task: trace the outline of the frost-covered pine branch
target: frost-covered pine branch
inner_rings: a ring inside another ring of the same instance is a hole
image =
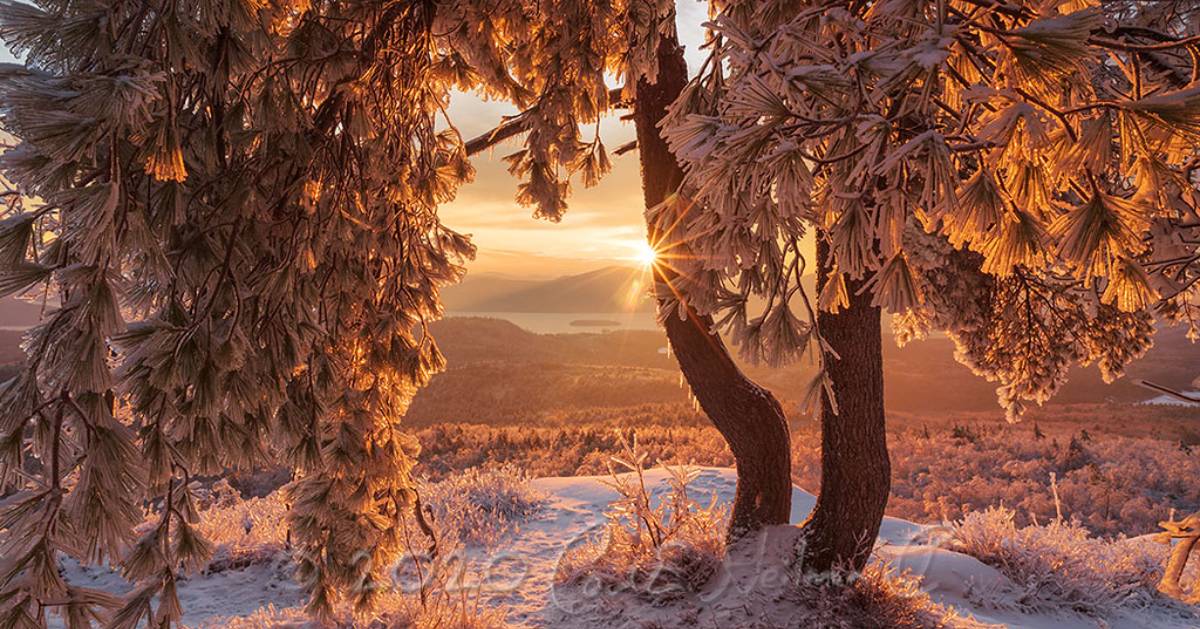
[[[456,280],[474,248],[439,222],[435,211],[471,173],[459,136],[439,122],[453,79],[442,73],[450,53],[433,40],[433,4],[247,3],[220,4],[47,2],[1,5],[0,35],[26,62],[0,69],[0,124],[19,142],[4,153],[0,167],[19,195],[6,195],[0,231],[0,293],[46,296],[47,316],[25,337],[26,369],[0,390],[0,467],[19,490],[0,510],[0,626],[43,626],[52,611],[76,628],[101,617],[114,626],[175,626],[182,615],[174,589],[179,576],[203,564],[211,548],[197,531],[191,478],[279,457],[298,471],[291,521],[313,612],[325,616],[345,600],[367,610],[400,546],[395,520],[410,502],[416,442],[396,427],[413,393],[445,362],[424,325],[440,314],[439,287]],[[86,563],[112,562],[137,586],[123,602],[63,582],[56,568],[60,552]],[[144,504],[157,514],[156,525],[134,538]]]
[[[896,315],[901,340],[943,329],[957,342],[959,358],[999,385],[1000,402],[1016,417],[1028,402],[1042,403],[1062,385],[1071,364],[1096,362],[1109,379],[1149,348],[1155,320],[1183,321],[1195,329],[1200,288],[1200,218],[1194,171],[1200,117],[1195,58],[1198,11],[1190,3],[1071,2],[917,2],[899,0],[848,6],[839,2],[722,2],[710,26],[712,59],[676,103],[665,133],[688,174],[678,202],[659,207],[660,222],[680,224],[694,256],[685,261],[690,305],[717,316],[750,357],[824,353],[799,294],[803,288],[792,240],[810,235],[830,245],[829,279],[816,302],[831,313],[847,306],[850,282]]]

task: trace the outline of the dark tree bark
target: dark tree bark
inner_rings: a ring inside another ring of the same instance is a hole
[[[871,305],[870,291],[857,295],[862,282],[847,282],[850,306],[836,314],[822,312],[817,315],[820,332],[840,358],[828,357],[827,366],[838,411],[835,415],[829,396],[823,392],[820,422],[822,436],[821,485],[816,507],[805,524],[804,571],[823,572],[835,568],[860,570],[865,566],[878,533],[890,490],[890,464],[886,440],[883,393],[881,310]],[[831,264],[829,246],[823,241],[818,241],[818,292],[828,279]]]
[[[713,331],[713,320],[689,309],[685,320],[673,313],[665,323],[666,332],[682,372],[703,410],[728,443],[736,463],[738,479],[730,526],[731,539],[767,525],[785,524],[789,521],[791,505],[790,446],[788,427],[781,406],[771,393],[747,378],[734,362],[720,336]],[[658,50],[659,72],[655,83],[638,82],[634,105],[634,112],[646,208],[655,207],[678,189],[683,177],[682,171],[661,136],[657,124],[686,84],[687,72],[682,50],[674,38],[663,39]],[[650,242],[661,243],[659,254],[667,260],[671,255],[670,244],[679,241],[670,234],[656,233],[651,225]],[[675,274],[667,265],[658,264],[653,267],[658,285],[670,284]]]

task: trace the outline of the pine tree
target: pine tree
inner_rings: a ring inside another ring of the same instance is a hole
[[[732,338],[752,353],[773,357],[812,354],[821,368],[811,390],[823,413],[822,493],[807,527],[806,569],[863,565],[889,495],[878,327],[882,308],[894,313],[900,341],[943,330],[956,342],[959,359],[999,385],[998,396],[1014,420],[1030,402],[1042,403],[1061,386],[1072,363],[1095,363],[1110,380],[1149,347],[1156,320],[1186,321],[1196,335],[1198,280],[1196,188],[1191,178],[1200,112],[1194,55],[1199,15],[1193,2],[1156,3],[1068,1],[997,3],[966,0],[929,3],[898,0],[883,2],[723,2],[713,20],[711,60],[676,103],[665,133],[688,174],[675,202],[659,207],[660,223],[677,224],[697,255],[685,263],[689,304],[726,322]],[[809,262],[799,243],[807,235],[817,240],[818,295],[806,295],[800,277]],[[747,312],[753,295],[767,298],[759,313]]]
[[[0,510],[0,627],[43,626],[53,609],[73,628],[103,617],[110,627],[173,626],[182,614],[175,591],[179,575],[203,565],[212,548],[197,532],[192,477],[279,458],[297,469],[291,520],[312,612],[326,616],[345,599],[366,610],[400,548],[396,518],[412,501],[411,469],[418,445],[396,428],[413,393],[444,362],[425,324],[439,314],[438,287],[457,279],[472,245],[440,223],[435,212],[471,174],[460,137],[439,119],[455,77],[434,37],[435,3],[67,2],[0,4],[0,35],[26,62],[0,69],[0,121],[17,142],[4,153],[0,166],[11,185],[0,226],[0,294],[36,294],[50,305],[48,315],[25,337],[26,369],[0,390],[0,480],[22,490]],[[56,570],[59,552],[89,563],[109,561],[138,585],[125,601],[65,583]],[[157,524],[135,539],[144,503],[156,516]]]

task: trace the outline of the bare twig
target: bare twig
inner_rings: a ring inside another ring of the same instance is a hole
[[[637,149],[638,145],[637,141],[634,140],[621,145],[614,149],[613,154],[620,156]]]
[[[539,107],[535,106],[514,116],[509,117],[491,130],[468,141],[465,146],[468,155],[474,155],[528,130],[530,123]],[[621,95],[623,88],[619,87],[609,90],[609,100],[614,108],[623,106]]]

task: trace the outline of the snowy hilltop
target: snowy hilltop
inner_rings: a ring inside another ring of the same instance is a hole
[[[672,516],[680,472],[662,468],[617,475],[524,479],[511,469],[467,473],[426,488],[432,519],[445,531],[443,555],[437,562],[399,563],[377,619],[346,620],[347,626],[423,626],[419,595],[432,575],[414,571],[415,565],[439,566],[446,575],[427,607],[439,606],[446,619],[460,615],[465,627],[569,627],[573,628],[861,626],[858,621],[886,626],[1131,627],[1200,627],[1197,610],[1155,595],[1154,588],[1167,548],[1146,538],[1099,540],[1067,522],[1017,528],[1003,509],[970,514],[957,523],[934,527],[889,517],[883,521],[871,565],[859,578],[861,586],[836,595],[819,581],[798,579],[794,569],[799,527],[775,527],[728,547],[706,568],[701,557],[671,563],[665,572],[650,574],[632,565],[598,567],[589,554],[597,550],[617,558],[611,527],[629,503],[618,486],[645,487],[650,503],[640,508]],[[201,517],[201,527],[219,547],[209,567],[178,585],[187,627],[308,627],[301,590],[294,580],[281,492],[245,501],[217,487]],[[734,494],[736,479],[731,468],[694,468],[685,476],[688,499],[701,517],[719,518]],[[64,571],[69,583],[125,595],[131,588],[116,572],[67,564]],[[814,496],[796,487],[793,492],[791,521],[801,523],[816,503]],[[695,550],[697,532],[676,540],[678,548]],[[690,585],[685,580],[696,574],[705,577]],[[724,531],[718,521],[710,530]]]

